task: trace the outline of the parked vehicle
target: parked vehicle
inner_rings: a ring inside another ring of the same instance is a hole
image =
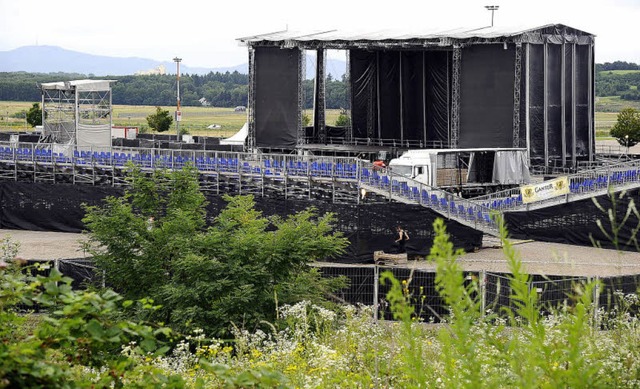
[[[520,148],[471,148],[467,149],[432,149],[410,150],[389,162],[389,168],[393,174],[398,174],[413,179],[426,185],[458,193],[465,197],[475,196],[530,183],[530,176],[526,149]]]

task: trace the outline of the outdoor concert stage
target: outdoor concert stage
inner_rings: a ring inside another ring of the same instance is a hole
[[[554,166],[575,167],[580,161],[592,161],[594,154],[594,35],[562,24],[522,27],[451,28],[438,31],[424,30],[354,32],[337,30],[319,31],[281,31],[238,38],[238,42],[247,46],[249,56],[248,149],[288,148],[292,150],[307,144],[370,144],[387,146],[400,145],[410,148],[526,148],[532,165],[537,165],[547,169]],[[326,121],[327,50],[342,50],[347,61],[348,100],[343,107],[351,122],[345,127],[330,127]],[[306,78],[306,52],[315,56],[312,127],[303,128],[303,113],[310,96],[304,96],[303,82]]]

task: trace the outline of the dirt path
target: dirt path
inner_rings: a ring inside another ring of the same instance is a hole
[[[83,234],[52,232],[45,232],[33,231],[0,229],[0,238],[10,237],[11,240],[20,244],[18,256],[27,259],[60,259],[83,258],[87,256],[82,248],[81,242],[86,238]]]

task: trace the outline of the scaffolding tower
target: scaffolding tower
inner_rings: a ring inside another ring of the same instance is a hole
[[[41,142],[55,144],[64,149],[73,146],[95,150],[111,148],[112,104],[111,84],[115,82],[114,80],[76,80],[73,81],[45,83],[38,85],[42,93],[43,127]]]

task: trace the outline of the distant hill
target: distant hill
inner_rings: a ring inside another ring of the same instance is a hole
[[[175,74],[175,63],[171,61],[159,61],[151,59],[132,57],[115,57],[95,55],[69,50],[55,46],[25,46],[9,51],[0,51],[0,72],[58,73],[56,72],[74,73],[97,76],[110,76],[133,75],[139,72],[152,70],[162,65],[169,74]],[[237,71],[242,74],[248,74],[248,67],[247,62],[233,67],[209,68],[189,67],[187,62],[181,62],[181,73],[188,74],[198,74],[203,75],[210,72],[231,73]],[[345,72],[346,61],[328,58],[327,63],[327,70],[334,78],[339,80]],[[315,73],[315,56],[308,54],[306,75],[307,79],[313,78]]]
[[[162,65],[167,69],[167,73],[175,73],[175,63],[171,61],[159,61],[150,59],[134,57],[115,57],[94,55],[65,49],[55,46],[25,46],[9,51],[0,51],[0,72],[16,72],[21,71],[35,73],[53,73],[58,72],[75,73],[98,76],[109,76],[132,75],[141,71],[147,71]],[[246,63],[234,67],[216,68],[206,68],[190,67],[183,62],[181,66],[181,72],[191,74],[206,74],[210,72],[232,72],[237,71],[246,75],[248,67]]]

